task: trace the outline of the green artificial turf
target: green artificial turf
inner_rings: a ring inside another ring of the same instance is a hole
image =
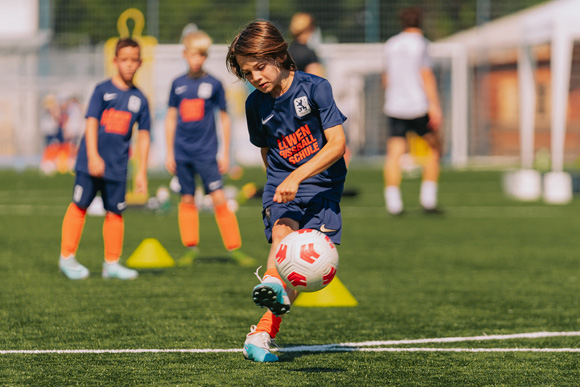
[[[227,258],[212,212],[201,212],[201,260],[190,267],[142,273],[136,281],[103,280],[99,274],[103,258],[102,217],[88,216],[77,256],[92,272],[85,281],[68,281],[57,269],[62,218],[71,199],[73,175],[46,177],[35,171],[0,171],[0,351],[73,350],[197,349],[209,352],[63,353],[0,353],[0,385],[140,385],[245,386],[281,385],[340,386],[459,386],[578,385],[580,354],[572,352],[376,352],[376,348],[534,348],[580,348],[580,337],[571,336],[359,347],[374,350],[367,352],[356,350],[283,352],[277,364],[259,364],[244,360],[241,351],[245,336],[263,313],[251,300],[251,289],[256,283],[255,268],[240,267]],[[338,277],[360,304],[355,307],[309,308],[295,306],[284,320],[277,342],[282,349],[300,345],[313,346],[374,341],[580,331],[580,238],[579,199],[561,206],[510,201],[502,192],[500,171],[442,171],[439,193],[442,215],[426,215],[420,210],[418,199],[420,180],[408,177],[402,183],[406,212],[402,217],[388,216],[384,207],[381,169],[357,164],[349,171],[346,188],[359,194],[342,199],[343,232]],[[177,224],[177,196],[168,214],[131,207],[125,213],[124,261],[145,238],[156,238],[174,259],[183,255]],[[264,265],[269,246],[264,239],[260,199],[248,199],[237,212],[243,240],[243,250]],[[239,188],[250,181],[262,185],[265,174],[259,169],[247,169],[241,179],[226,182]],[[151,176],[151,192],[170,181],[167,176]]]

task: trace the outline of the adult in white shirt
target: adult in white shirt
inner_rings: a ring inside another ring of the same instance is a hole
[[[387,40],[384,46],[384,71],[382,79],[385,90],[385,99],[384,112],[388,119],[390,134],[387,143],[387,154],[384,170],[385,187],[384,194],[388,212],[396,216],[403,212],[403,205],[400,188],[402,175],[399,161],[407,149],[406,133],[412,131],[423,137],[431,149],[430,155],[424,167],[420,196],[420,204],[427,213],[437,213],[437,187],[439,175],[439,162],[441,151],[441,142],[438,130],[441,125],[442,117],[436,82],[428,52],[428,41],[424,36],[421,28],[422,20],[422,11],[417,7],[412,7],[401,10],[399,16],[404,30]]]

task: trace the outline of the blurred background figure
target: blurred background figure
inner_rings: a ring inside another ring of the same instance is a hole
[[[41,113],[41,117],[40,128],[42,133],[45,137],[45,146],[48,146],[53,143],[59,143],[63,141],[62,131],[60,126],[61,118],[61,112],[56,95],[52,94],[49,94],[44,97],[42,105],[43,105],[43,109]]]
[[[403,30],[386,41],[384,48],[384,72],[382,78],[385,89],[385,99],[384,112],[388,119],[389,134],[384,172],[385,185],[384,194],[388,212],[393,215],[399,215],[404,211],[400,188],[401,180],[401,170],[400,161],[407,148],[407,132],[414,132],[425,139],[430,148],[430,152],[424,166],[420,197],[420,204],[426,213],[437,213],[437,187],[439,175],[439,162],[441,151],[441,142],[438,131],[442,120],[442,114],[438,94],[436,80],[432,70],[432,64],[428,52],[429,41],[423,36],[422,25],[422,10],[417,7],[410,7],[402,10],[399,15]]]
[[[289,29],[292,36],[292,41],[289,46],[288,50],[297,65],[298,70],[322,77],[324,73],[322,65],[315,51],[308,45],[316,29],[315,22],[313,16],[307,13],[299,12],[292,17]]]
[[[73,95],[65,101],[63,108],[64,112],[63,127],[63,133],[64,141],[72,144],[77,147],[84,133],[84,119],[81,102],[77,96]]]
[[[42,101],[42,109],[40,117],[40,130],[44,137],[45,141],[45,146],[42,155],[40,167],[41,171],[46,175],[50,175],[54,173],[59,169],[59,165],[64,163],[59,162],[60,158],[61,145],[63,144],[64,139],[61,125],[62,121],[62,112],[56,94],[47,94]]]

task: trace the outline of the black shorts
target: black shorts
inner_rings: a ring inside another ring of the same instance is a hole
[[[429,121],[428,115],[426,115],[421,117],[413,119],[401,119],[392,117],[388,117],[388,121],[390,134],[391,137],[406,137],[407,132],[412,131],[416,133],[420,136],[423,136],[428,133],[432,131],[427,125]]]

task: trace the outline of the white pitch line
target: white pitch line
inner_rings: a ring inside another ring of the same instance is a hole
[[[532,339],[552,337],[573,337],[580,336],[580,332],[576,331],[569,332],[537,332],[501,335],[490,335],[463,337],[430,338],[426,339],[377,341],[371,341],[356,343],[345,343],[322,345],[299,346],[280,348],[279,352],[384,352],[580,352],[580,348],[391,348],[367,348],[374,346],[399,345],[433,343],[443,343],[477,341],[526,339]],[[230,353],[241,352],[241,349],[80,349],[76,350],[0,350],[0,354],[102,354],[139,353]]]

